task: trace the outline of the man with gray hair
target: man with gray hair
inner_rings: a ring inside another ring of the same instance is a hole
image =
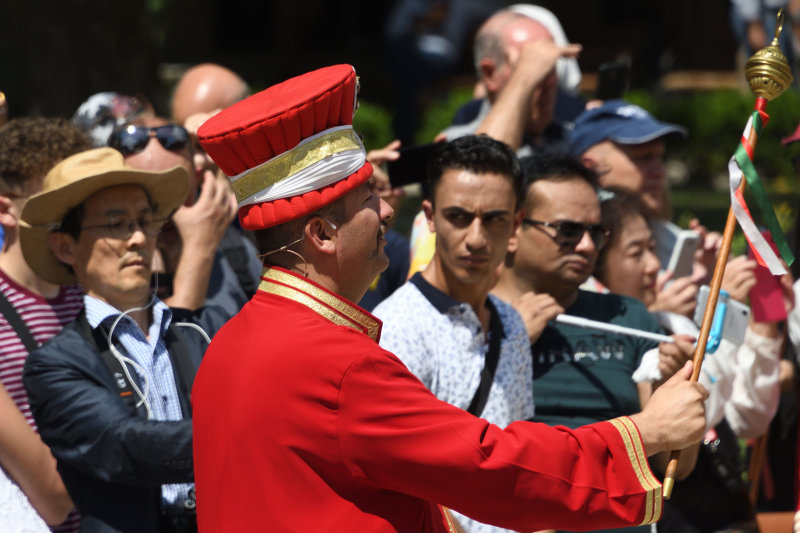
[[[527,5],[518,5],[495,12],[479,29],[475,38],[475,65],[478,76],[486,94],[477,116],[469,123],[451,127],[444,131],[445,138],[450,139],[470,133],[484,133],[511,146],[520,156],[529,155],[534,148],[551,149],[565,151],[567,146],[563,129],[553,123],[557,86],[556,63],[562,58],[575,58],[581,49],[580,45],[566,43],[562,33],[558,36],[560,44],[556,44],[552,31],[529,11]]]

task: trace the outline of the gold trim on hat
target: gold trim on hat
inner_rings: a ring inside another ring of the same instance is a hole
[[[287,298],[306,306],[336,324],[352,328],[364,333],[377,342],[379,340],[382,325],[379,320],[350,302],[330,292],[326,291],[304,279],[293,274],[275,268],[267,267],[262,271],[262,280],[259,290]]]
[[[302,143],[294,148],[283,153],[244,174],[232,184],[238,203],[264,189],[277,183],[328,157],[342,152],[354,150],[363,150],[363,146],[359,137],[352,128],[329,131],[306,143]]]

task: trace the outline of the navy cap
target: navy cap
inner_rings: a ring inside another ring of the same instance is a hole
[[[638,106],[622,100],[609,100],[599,107],[584,111],[576,120],[570,135],[570,152],[576,155],[580,155],[593,146],[603,141],[608,140],[621,144],[631,145],[642,144],[672,133],[677,133],[683,136],[687,134],[686,128],[678,125],[661,122],[655,119],[650,113]]]

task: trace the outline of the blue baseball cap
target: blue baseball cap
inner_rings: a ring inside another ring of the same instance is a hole
[[[584,111],[576,120],[570,135],[570,152],[579,156],[595,145],[603,141],[608,140],[621,144],[630,145],[642,144],[669,134],[676,133],[686,137],[687,129],[681,126],[658,121],[649,113],[641,107],[622,100],[609,100],[599,107]]]

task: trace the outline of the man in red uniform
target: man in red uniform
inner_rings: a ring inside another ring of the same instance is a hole
[[[679,449],[699,440],[704,429],[703,388],[687,381],[690,364],[656,392],[644,412],[572,430],[527,422],[514,422],[503,430],[439,400],[392,354],[378,347],[381,323],[355,304],[386,264],[383,235],[393,210],[369,190],[372,170],[358,136],[352,130],[357,80],[351,65],[337,65],[303,75],[270,88],[228,108],[206,122],[197,133],[205,149],[231,179],[239,201],[241,225],[254,231],[266,265],[257,295],[215,337],[200,368],[193,389],[194,450],[199,531],[445,532],[453,529],[446,508],[504,527],[527,531],[550,527],[578,530],[655,522],[661,514],[661,486],[647,467],[646,456],[667,448]]]

